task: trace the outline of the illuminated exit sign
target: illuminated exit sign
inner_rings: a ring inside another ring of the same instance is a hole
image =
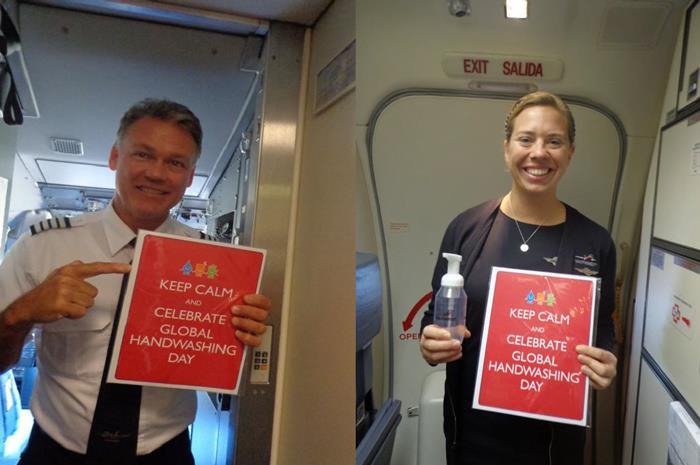
[[[455,78],[492,78],[502,80],[534,81],[539,80],[553,81],[561,79],[564,66],[562,61],[555,59],[536,57],[501,55],[492,55],[472,53],[445,53],[442,62],[443,69],[447,76]]]

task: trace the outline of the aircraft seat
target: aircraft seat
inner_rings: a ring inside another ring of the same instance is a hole
[[[375,408],[372,390],[372,340],[381,331],[382,313],[382,298],[381,279],[377,257],[373,254],[357,253],[356,258],[356,465],[376,465],[389,464],[396,430],[401,418],[399,401],[389,398],[378,410]]]

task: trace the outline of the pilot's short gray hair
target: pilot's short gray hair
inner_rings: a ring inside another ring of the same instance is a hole
[[[200,122],[196,115],[187,107],[179,103],[163,99],[155,99],[149,98],[138,102],[128,109],[121,119],[117,134],[117,143],[121,142],[129,127],[139,120],[146,117],[150,117],[174,123],[189,133],[196,145],[196,154],[197,158],[201,152],[203,133]]]

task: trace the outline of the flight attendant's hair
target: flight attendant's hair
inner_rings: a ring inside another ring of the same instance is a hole
[[[543,91],[538,91],[526,95],[517,100],[514,104],[506,118],[505,125],[505,132],[506,140],[510,141],[513,129],[513,122],[520,113],[527,108],[533,106],[548,106],[556,109],[564,116],[567,122],[567,133],[569,139],[569,143],[573,144],[575,139],[575,122],[572,114],[567,104],[561,98],[554,94]]]

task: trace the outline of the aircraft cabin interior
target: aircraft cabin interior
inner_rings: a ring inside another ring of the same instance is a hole
[[[445,363],[427,364],[420,352],[421,320],[433,297],[431,283],[446,226],[465,209],[508,194],[513,180],[504,163],[504,119],[520,96],[542,90],[561,96],[575,118],[575,149],[556,193],[559,199],[603,227],[615,243],[613,346],[617,373],[607,390],[585,390],[585,465],[700,465],[700,316],[700,215],[696,214],[700,191],[700,0],[107,0],[0,0],[0,204],[1,258],[34,225],[105,209],[115,194],[115,177],[107,163],[122,113],[143,98],[165,98],[185,104],[200,118],[205,135],[192,182],[169,215],[218,242],[267,251],[259,291],[273,300],[262,345],[247,352],[238,395],[197,390],[197,419],[187,430],[197,465],[437,465],[447,463],[445,390],[449,380]],[[0,465],[16,465],[34,423],[29,407],[37,374],[37,346],[41,344],[42,325],[33,326],[15,367],[0,375]],[[526,253],[528,239],[515,220]],[[595,276],[588,267],[578,274]]]

